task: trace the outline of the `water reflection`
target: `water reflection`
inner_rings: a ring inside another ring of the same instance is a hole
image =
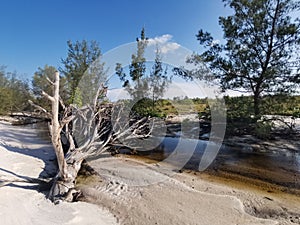
[[[290,151],[286,150],[278,151],[269,151],[257,152],[250,148],[240,148],[227,146],[223,145],[216,158],[213,163],[209,166],[208,171],[216,173],[220,175],[225,173],[239,175],[252,178],[257,179],[287,187],[300,188],[300,153],[296,151]],[[160,161],[164,160],[170,156],[176,148],[179,141],[179,137],[165,137],[163,140],[161,145],[156,149],[151,151],[138,153],[139,155],[149,160]],[[207,145],[208,141],[188,139],[187,141],[197,142],[196,148],[189,161],[184,166],[185,169],[198,170],[199,164],[202,156]],[[178,159],[185,158],[184,151],[181,151],[181,155],[177,155]],[[187,154],[190,154],[189,150],[187,149]]]

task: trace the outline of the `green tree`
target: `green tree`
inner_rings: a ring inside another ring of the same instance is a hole
[[[8,81],[7,76],[6,78],[5,68],[4,66],[0,66],[0,87],[3,87],[7,85]]]
[[[1,101],[0,108],[0,114],[5,114],[17,111],[19,112],[25,110],[28,105],[28,100],[31,99],[31,95],[29,86],[27,81],[22,80],[18,78],[17,79],[17,75],[14,71],[14,73],[6,72],[4,67],[1,67],[0,70],[0,103]]]
[[[9,73],[9,89],[11,90],[12,94],[11,111],[23,111],[28,105],[28,99],[29,101],[32,97],[30,92],[30,88],[28,82],[28,81],[17,78],[17,74],[15,73]]]
[[[67,43],[68,47],[68,51],[66,59],[62,59],[61,61],[64,67],[59,69],[66,78],[69,99],[68,103],[72,103],[75,97],[75,93],[78,94],[78,90],[76,91],[81,79],[90,66],[96,61],[98,60],[101,55],[101,52],[98,43],[94,41],[89,42],[85,40],[81,41],[82,42],[76,41],[74,44],[70,39]]]
[[[12,96],[11,91],[8,87],[9,83],[7,76],[6,78],[5,67],[1,66],[3,67],[0,67],[0,102],[1,100],[0,109],[0,116],[1,114],[5,114],[9,111],[12,99],[11,100]]]
[[[129,66],[129,74],[125,73],[123,69],[121,64],[117,63],[116,68],[116,73],[119,77],[124,87],[135,102],[139,102],[133,107],[133,110],[142,115],[151,115],[160,116],[158,110],[155,109],[155,104],[160,97],[162,97],[167,88],[168,84],[172,81],[167,75],[167,68],[164,69],[161,58],[161,54],[159,49],[157,46],[155,61],[151,69],[149,65],[146,61],[144,54],[148,43],[148,39],[145,35],[144,27],[141,32],[141,37],[136,39],[137,41],[137,50],[136,54],[132,54],[131,60],[131,64]]]
[[[144,98],[147,97],[148,85],[146,74],[146,60],[144,56],[145,50],[147,46],[147,39],[145,35],[145,32],[144,27],[141,32],[141,37],[136,39],[137,43],[137,50],[136,54],[132,54],[131,60],[132,60],[130,65],[129,66],[129,75],[126,74],[123,69],[121,64],[117,63],[116,68],[116,73],[119,77],[127,91],[133,99],[137,99],[139,100]]]
[[[216,78],[220,80],[223,89],[233,89],[249,91],[253,93],[253,105],[255,118],[259,118],[261,112],[260,110],[261,98],[264,94],[273,93],[291,92],[295,90],[295,84],[299,82],[299,75],[291,65],[292,61],[296,59],[299,50],[300,38],[300,26],[299,19],[292,19],[291,13],[299,9],[300,1],[286,0],[223,0],[227,6],[233,9],[233,15],[219,18],[219,22],[224,32],[225,45],[221,45],[214,40],[210,33],[200,30],[196,37],[202,45],[208,49],[201,55],[200,59],[208,63]]]
[[[161,55],[159,50],[157,47],[156,54],[155,63],[152,68],[152,71],[150,72],[149,81],[150,96],[152,100],[152,107],[154,111],[154,107],[155,103],[160,97],[162,97],[165,92],[167,88],[169,83],[171,82],[171,78],[168,78],[167,73],[167,68],[163,69],[162,61],[161,59]]]
[[[103,90],[105,90],[104,94],[98,96],[98,101],[103,101],[105,97],[106,99],[106,95],[107,87],[106,89],[105,85],[107,82],[107,74],[105,70],[104,69],[104,63],[101,62],[101,56],[94,61],[94,62],[90,64],[88,68],[84,73],[82,79],[75,90],[74,103],[76,103],[79,107],[83,104],[93,103],[94,99],[99,87],[102,86]]]
[[[45,108],[50,109],[50,105],[51,105],[46,98],[42,95],[42,91],[46,92],[47,94],[52,93],[53,88],[51,83],[54,79],[55,73],[57,70],[55,67],[46,65],[45,64],[44,68],[38,68],[38,69],[34,74],[33,78],[32,79],[32,90],[38,104],[39,105]],[[66,87],[66,80],[63,76],[60,79],[60,94],[61,98],[65,101],[67,100],[67,95],[65,85]]]

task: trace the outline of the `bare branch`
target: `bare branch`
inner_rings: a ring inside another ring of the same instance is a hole
[[[54,86],[54,82],[52,81],[51,80],[48,76],[46,76],[46,80],[53,86]]]
[[[52,102],[56,101],[55,100],[54,97],[53,97],[46,93],[47,92],[42,91],[42,95]]]
[[[47,110],[40,106],[34,103],[30,100],[28,100],[29,104],[41,111],[47,115],[47,117],[52,118],[52,116]]]
[[[61,129],[65,126],[69,124],[75,117],[75,115],[71,115],[71,116],[66,117],[61,120],[60,125]]]
[[[59,102],[63,109],[64,109],[65,111],[66,107],[61,97],[59,97]]]

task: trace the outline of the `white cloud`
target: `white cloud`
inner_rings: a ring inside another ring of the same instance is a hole
[[[173,51],[179,48],[180,46],[179,44],[175,42],[170,42],[172,43],[167,43],[161,47],[161,53],[165,54],[170,51]]]
[[[159,47],[162,54],[165,54],[171,51],[173,51],[179,48],[181,46],[178,43],[174,42],[171,41],[173,37],[172,35],[168,34],[164,34],[164,35],[153,38],[148,39],[148,45],[150,46],[157,45]]]
[[[107,96],[111,101],[116,101],[122,99],[129,99],[130,97],[130,96],[127,91],[123,88],[118,88],[109,90],[108,89]]]
[[[153,38],[149,38],[148,40],[148,44],[151,46],[152,45],[160,44],[164,44],[168,42],[172,39],[173,36],[169,34],[164,34],[164,35]]]

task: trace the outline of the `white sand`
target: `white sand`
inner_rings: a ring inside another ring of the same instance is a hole
[[[82,202],[72,203],[64,203],[55,205],[45,198],[44,194],[37,191],[36,186],[33,184],[22,182],[7,182],[3,183],[3,181],[12,181],[16,180],[21,181],[26,177],[35,178],[42,176],[46,177],[47,175],[44,170],[45,166],[48,173],[54,173],[56,169],[53,163],[54,155],[52,148],[49,142],[41,140],[37,135],[37,131],[29,127],[18,127],[12,126],[6,123],[0,122],[0,215],[0,225],[7,225],[60,225],[64,224],[69,225],[85,225],[83,224],[96,225],[117,224],[116,220],[109,211],[92,204]]]

